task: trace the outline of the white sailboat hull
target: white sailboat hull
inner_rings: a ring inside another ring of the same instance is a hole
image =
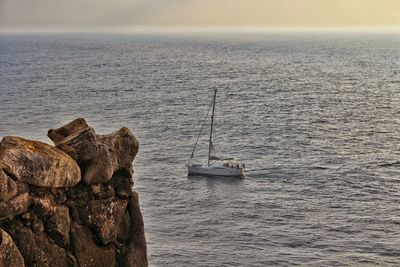
[[[192,165],[188,165],[188,174],[191,175],[195,175],[214,176],[235,177],[240,177],[244,176],[244,170],[243,168],[239,168],[220,166],[211,166],[196,164]]]

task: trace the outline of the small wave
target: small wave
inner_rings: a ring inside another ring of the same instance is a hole
[[[400,161],[394,161],[396,162],[387,163],[379,164],[378,167],[387,167],[391,166],[400,165]]]
[[[309,169],[314,170],[326,170],[331,169],[329,167],[321,166],[313,166],[309,167]]]

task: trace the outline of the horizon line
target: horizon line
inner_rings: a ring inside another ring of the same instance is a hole
[[[50,33],[119,33],[123,34],[136,33],[164,33],[168,34],[181,33],[277,33],[281,32],[285,33],[295,32],[314,33],[338,33],[342,32],[367,33],[400,33],[400,26],[319,26],[235,26],[211,26],[207,27],[195,26],[138,26],[134,27],[102,27],[84,28],[86,29],[70,27],[41,29],[33,28],[0,28],[0,34],[19,34]]]

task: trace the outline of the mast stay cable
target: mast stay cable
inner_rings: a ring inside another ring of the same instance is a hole
[[[203,121],[203,123],[200,131],[197,137],[194,147],[192,151],[191,156],[187,164],[188,166],[191,160],[194,156],[194,152],[195,150],[200,137],[203,130],[209,113],[213,104],[213,99],[210,104],[206,115]]]

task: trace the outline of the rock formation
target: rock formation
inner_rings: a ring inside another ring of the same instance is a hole
[[[137,140],[127,128],[123,128],[116,132],[108,135],[97,135],[84,119],[77,119],[59,128],[49,130],[48,135],[55,145],[54,147],[44,143],[11,136],[4,137],[0,143],[0,267],[11,266],[147,266],[147,255],[143,221],[139,205],[138,194],[133,191],[132,164],[139,147]]]

